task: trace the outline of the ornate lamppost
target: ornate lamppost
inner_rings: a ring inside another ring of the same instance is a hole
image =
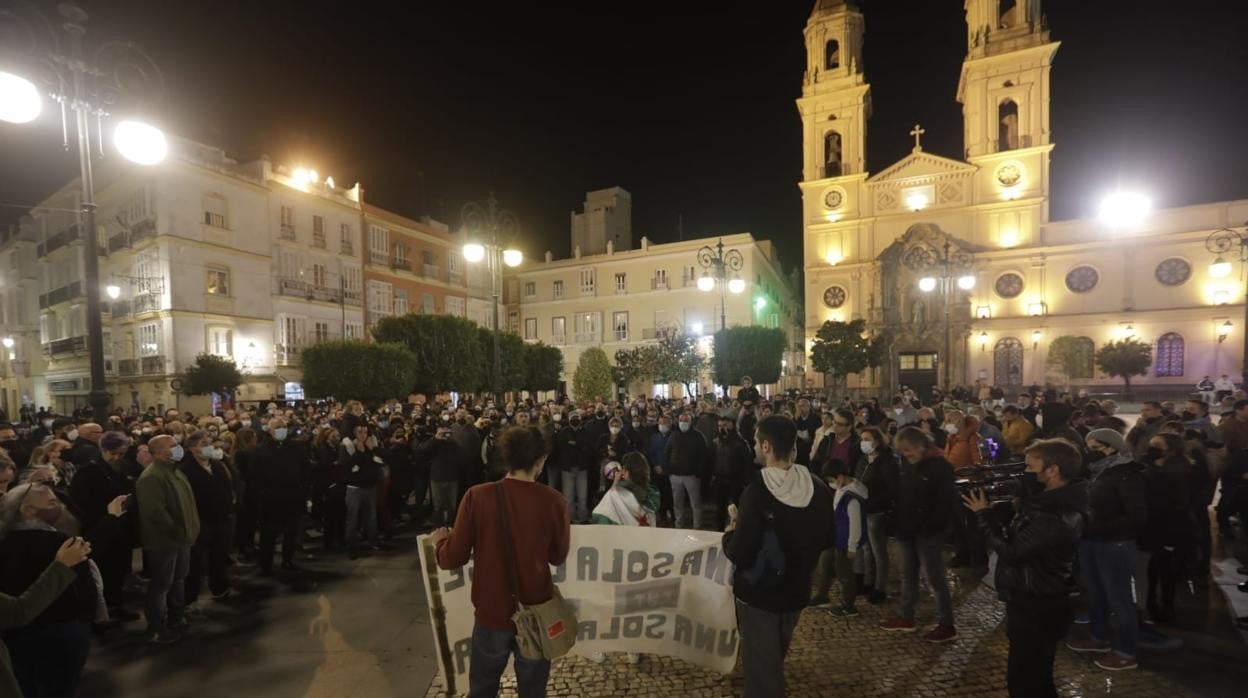
[[[745,290],[745,281],[740,278],[739,272],[745,263],[742,254],[736,249],[725,250],[721,238],[714,247],[708,245],[701,248],[697,254],[699,265],[705,270],[697,282],[698,289],[704,292],[711,292],[718,286],[721,296],[720,330],[726,328],[726,291],[738,295]]]
[[[519,232],[519,223],[515,215],[507,210],[497,208],[497,202],[492,192],[484,205],[474,202],[465,203],[461,211],[462,226],[466,233],[468,241],[463,248],[463,256],[468,263],[485,263],[491,275],[491,293],[493,301],[493,392],[496,405],[502,403],[500,331],[499,305],[502,286],[502,266],[517,267],[523,262],[523,254],[521,250],[501,244],[500,240],[513,240]]]
[[[1237,252],[1241,267],[1241,281],[1245,273],[1245,267],[1248,263],[1248,221],[1241,230],[1226,228],[1216,230],[1208,236],[1205,243],[1208,250],[1216,255],[1214,262],[1209,265],[1210,275],[1215,278],[1224,278],[1232,272],[1232,262],[1223,257]],[[1248,385],[1248,331],[1244,332],[1241,374],[1243,385]],[[1246,286],[1244,314],[1246,328],[1248,326],[1248,286]],[[1219,342],[1224,341],[1224,337],[1220,337]]]

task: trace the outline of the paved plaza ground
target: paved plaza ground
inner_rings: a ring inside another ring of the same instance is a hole
[[[81,696],[93,698],[207,696],[239,698],[377,698],[441,696],[425,597],[415,552],[414,533],[399,537],[395,552],[351,562],[342,555],[305,561],[308,572],[266,581],[244,570],[238,579],[242,597],[227,604],[200,602],[205,609],[186,640],[168,648],[148,649],[142,643],[140,623],[94,646]],[[1006,649],[1002,607],[972,572],[951,572],[960,640],[946,645],[927,645],[915,635],[885,633],[875,627],[890,607],[860,603],[860,617],[837,620],[821,609],[804,613],[787,666],[791,696],[1003,696]],[[1181,594],[1176,634],[1186,645],[1176,652],[1141,651],[1141,670],[1110,674],[1064,648],[1059,651],[1057,673],[1063,696],[1239,696],[1248,681],[1248,645],[1234,626],[1224,593],[1246,596],[1234,589],[1233,563],[1223,561],[1218,582]],[[629,698],[738,695],[742,682],[663,657],[644,656],[636,667],[611,656],[602,666],[574,656],[556,663],[550,686],[553,697],[625,696]],[[932,602],[925,597],[920,607],[919,619],[933,618]]]

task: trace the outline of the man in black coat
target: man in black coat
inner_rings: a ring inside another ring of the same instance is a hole
[[[801,398],[797,404],[797,413],[793,419],[797,429],[796,462],[808,466],[811,462],[811,451],[816,432],[821,426],[821,419],[811,408],[811,401],[806,398]],[[852,461],[847,464],[852,466]]]
[[[304,445],[288,438],[288,429],[284,418],[276,417],[268,421],[264,436],[254,452],[254,479],[259,506],[261,532],[259,563],[262,573],[270,576],[273,572],[273,559],[278,533],[283,536],[282,569],[297,570],[294,558],[301,534],[302,516],[306,510],[306,491],[305,478],[310,463]]]
[[[359,554],[361,549],[357,547],[361,518],[368,539],[365,551],[371,552],[377,550],[380,544],[377,520],[377,503],[376,486],[382,479],[381,450],[366,424],[356,423],[352,439],[343,441],[339,453],[339,469],[346,473],[346,541],[348,550],[353,558]]]
[[[729,504],[738,504],[743,491],[757,474],[757,470],[754,466],[754,452],[736,430],[735,421],[729,416],[719,417],[717,436],[714,443],[715,463],[713,474],[713,488],[720,526],[726,526],[728,521],[727,512]]]
[[[692,427],[692,414],[683,411],[678,418],[678,430],[673,432],[666,445],[665,461],[672,485],[677,528],[689,528],[700,529],[702,525],[702,501],[703,483],[710,465],[711,455],[709,445],[700,433]]]
[[[135,494],[135,484],[125,473],[127,466],[126,458],[130,445],[128,437],[118,432],[108,432],[99,439],[99,456],[78,470],[70,487],[70,495],[81,515],[83,531],[93,535],[98,527],[117,528],[116,535],[110,537],[107,543],[93,550],[92,558],[98,567],[103,583],[103,593],[112,619],[137,620],[139,615],[122,607],[122,592],[126,576],[131,570],[133,549],[138,543],[138,529],[137,516],[130,513],[135,501],[128,502],[127,512],[118,523],[108,513],[109,504],[119,497],[129,497]]]
[[[587,522],[590,516],[589,497],[590,471],[596,470],[595,463],[595,442],[582,426],[580,413],[572,413],[567,426],[556,433],[554,459],[561,473],[560,477],[563,493],[568,503],[571,520],[575,522]]]
[[[989,549],[999,554],[995,579],[998,596],[1007,604],[1006,626],[1009,643],[1007,686],[1012,696],[1058,696],[1052,675],[1057,644],[1067,633],[1073,618],[1069,594],[1074,585],[1073,568],[1083,528],[1084,514],[1087,506],[1086,489],[1070,483],[1078,478],[1083,456],[1075,445],[1063,439],[1037,440],[1025,450],[1026,469],[1022,477],[1025,489],[1022,509],[1007,526],[1002,525],[982,491],[963,496],[964,504],[975,513]]]

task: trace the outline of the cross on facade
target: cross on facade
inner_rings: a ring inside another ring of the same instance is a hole
[[[909,133],[915,138],[914,151],[922,151],[920,140],[925,131],[917,122]]]

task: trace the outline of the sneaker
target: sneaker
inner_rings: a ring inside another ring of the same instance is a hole
[[[1067,641],[1066,646],[1070,649],[1078,653],[1108,653],[1111,649],[1109,642],[1092,638],[1077,640],[1073,639]]]
[[[914,620],[898,617],[894,617],[886,620],[880,624],[880,628],[885,631],[913,633],[917,630],[917,626]]]
[[[155,633],[146,641],[152,645],[169,645],[177,642],[182,639],[181,635],[174,633],[167,633],[163,634],[159,633]]]
[[[1135,658],[1127,657],[1114,652],[1111,652],[1095,660],[1095,665],[1104,670],[1113,671],[1129,670],[1138,668],[1138,663]]]
[[[959,637],[956,629],[950,625],[938,625],[922,637],[925,641],[936,644],[950,642],[955,640]]]
[[[877,589],[870,593],[867,598],[868,602],[874,605],[880,605],[886,602],[888,598],[886,593],[884,591]]]
[[[819,607],[823,607],[831,605],[829,597],[825,595],[821,595],[812,598],[808,601],[807,608]]]
[[[223,592],[219,594],[211,594],[212,601],[221,602],[228,600],[233,596],[233,591],[228,589]]]
[[[848,618],[857,616],[858,612],[855,607],[851,606],[843,605],[830,610],[830,614],[835,617]]]

